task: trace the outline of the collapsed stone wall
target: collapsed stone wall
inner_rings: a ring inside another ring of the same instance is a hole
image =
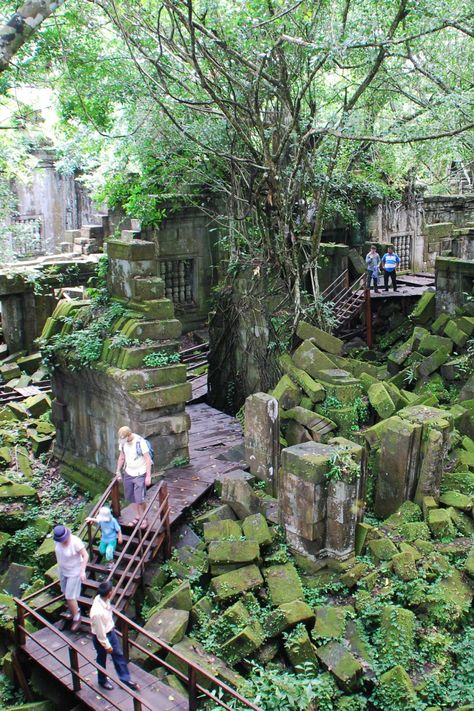
[[[280,517],[290,543],[295,550],[311,557],[347,557],[354,551],[356,523],[361,520],[368,503],[377,517],[388,518],[406,501],[413,501],[421,506],[427,497],[438,499],[443,475],[452,464],[450,451],[456,446],[458,432],[462,432],[464,455],[457,449],[461,468],[469,458],[473,432],[471,399],[473,393],[472,356],[462,350],[474,333],[474,317],[471,303],[467,302],[452,318],[445,312],[435,319],[435,292],[426,292],[411,314],[412,332],[408,340],[396,342],[382,364],[341,356],[343,342],[306,322],[300,322],[297,333],[301,342],[291,356],[286,354],[279,358],[283,375],[270,395],[258,394],[246,399],[246,452],[251,474],[264,482],[267,490],[278,497]],[[459,397],[462,403],[453,402],[457,388],[466,380]],[[278,476],[273,474],[274,462],[281,463]],[[280,439],[275,434],[276,422],[281,424]]]
[[[122,307],[113,319],[108,336],[103,343],[99,359],[88,368],[68,369],[66,352],[53,373],[52,387],[55,398],[52,417],[57,433],[55,452],[65,464],[65,474],[85,488],[99,492],[110,479],[110,473],[114,471],[117,455],[117,429],[124,424],[150,440],[154,446],[156,467],[164,467],[177,456],[188,457],[188,440],[189,418],[185,411],[185,404],[191,393],[191,386],[186,381],[186,366],[169,361],[168,355],[178,352],[181,324],[174,316],[173,304],[163,297],[164,285],[158,275],[154,244],[140,240],[127,241],[111,240],[107,244],[109,262],[108,283],[112,303]],[[42,336],[43,344],[54,343],[61,347],[61,337],[74,332],[75,324],[80,328],[90,303],[74,301],[60,303],[46,324]],[[147,356],[160,355],[156,363],[147,366]]]

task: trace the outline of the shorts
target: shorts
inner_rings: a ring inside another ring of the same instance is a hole
[[[112,541],[105,542],[102,540],[100,541],[99,546],[99,551],[101,555],[105,557],[107,561],[113,561],[114,554],[117,544],[117,538]]]
[[[60,573],[60,584],[61,590],[67,600],[76,600],[80,597],[81,591],[81,587],[82,583],[80,577],[80,575],[76,576],[65,576]]]
[[[125,473],[123,482],[125,499],[130,502],[140,504],[145,501],[146,488],[145,483],[145,475],[131,476]]]

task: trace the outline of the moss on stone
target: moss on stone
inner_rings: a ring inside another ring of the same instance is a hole
[[[297,600],[304,600],[304,593],[300,578],[296,569],[291,563],[286,563],[288,564],[272,566],[264,570],[264,574],[273,605],[277,606]]]
[[[242,529],[245,536],[249,541],[254,541],[260,545],[265,546],[270,545],[272,541],[272,536],[266,520],[262,514],[258,513],[245,518],[242,523]]]
[[[336,641],[332,641],[316,650],[317,655],[320,660],[334,676],[338,684],[345,690],[353,690],[357,688],[362,674],[363,668],[354,655],[349,652],[343,645]]]
[[[349,615],[355,614],[352,606],[321,606],[315,608],[316,618],[315,624],[312,631],[312,637],[316,640],[322,640],[339,639],[344,635]]]
[[[473,501],[472,497],[460,492],[448,490],[441,494],[439,499],[439,503],[447,507],[451,507],[465,511],[470,511],[473,505]]]
[[[379,685],[376,692],[379,708],[385,711],[399,711],[402,709],[405,711],[414,711],[417,707],[417,697],[411,680],[404,668],[400,665],[396,665],[391,669],[381,675],[379,679]]]
[[[434,537],[439,539],[446,538],[453,538],[455,535],[455,529],[449,512],[445,509],[433,509],[429,511],[428,518],[428,525]]]
[[[264,582],[258,567],[255,565],[248,565],[237,570],[215,577],[211,582],[211,588],[218,600],[226,600],[244,592],[260,587]]]
[[[449,628],[458,626],[468,613],[471,605],[472,595],[472,589],[463,578],[461,573],[457,569],[453,568],[448,576],[438,581],[431,589],[427,601],[427,611],[429,619],[436,624],[439,624]]]
[[[392,561],[392,566],[394,571],[399,578],[405,581],[413,580],[417,578],[418,572],[415,557],[410,551],[405,551],[393,556]]]
[[[371,552],[374,558],[378,561],[385,561],[390,560],[398,553],[398,549],[390,539],[386,538],[383,538],[375,540],[369,541],[367,545]]]
[[[315,671],[318,665],[316,653],[309,637],[308,632],[304,625],[300,624],[289,634],[284,643],[284,648],[287,656],[290,662],[296,670],[304,665],[307,665]],[[305,669],[309,667],[305,666]]]
[[[234,520],[227,519],[225,520],[219,520],[204,522],[203,529],[204,540],[207,542],[232,538],[239,538],[242,534],[240,523]]]

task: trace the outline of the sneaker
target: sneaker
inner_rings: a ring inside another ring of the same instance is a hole
[[[107,570],[112,570],[114,566],[114,562],[112,561],[110,561],[106,563],[105,566]]]
[[[76,621],[74,618],[70,628],[72,632],[76,632],[80,627],[82,622],[82,618],[80,617]]]
[[[102,684],[99,684],[100,687],[105,689],[108,690],[112,690],[114,689],[114,685],[108,680]]]
[[[131,680],[125,683],[129,688],[133,690],[138,690],[139,688],[139,684],[138,686],[137,682]]]

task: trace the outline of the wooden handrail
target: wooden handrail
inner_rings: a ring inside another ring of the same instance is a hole
[[[103,697],[107,704],[112,705],[120,711],[121,707],[116,705],[99,687],[90,682],[88,677],[81,676],[78,662],[79,656],[83,658],[97,670],[105,673],[105,669],[99,665],[92,659],[87,658],[82,650],[77,646],[65,635],[47,620],[40,615],[32,608],[31,608],[23,601],[15,597],[13,598],[17,608],[16,627],[18,631],[18,636],[24,640],[22,646],[26,643],[26,638],[30,638],[40,647],[46,651],[64,666],[71,671],[73,686],[74,691],[78,691],[82,683],[94,690],[94,693]],[[62,640],[69,650],[70,658],[70,666],[35,637],[35,633],[28,630],[26,626],[26,617],[31,617],[43,626],[51,631]],[[138,694],[137,694],[119,679],[114,680],[118,687],[127,692],[133,699],[133,701],[138,703],[138,709],[141,709],[143,702]],[[153,711],[153,708],[147,705],[146,707],[149,711]]]
[[[132,646],[160,665],[166,668],[186,683],[189,693],[189,711],[195,711],[199,707],[191,704],[197,703],[198,694],[203,694],[226,710],[231,711],[231,707],[197,682],[198,675],[205,677],[211,684],[217,687],[252,711],[262,711],[262,709],[246,699],[241,694],[171,647],[167,643],[138,625],[121,612],[114,610],[115,617],[120,620],[122,629],[127,629],[126,634],[122,633],[122,638],[124,645],[124,653],[128,658],[128,646]],[[17,610],[15,625],[17,632],[17,643],[23,647],[27,638],[31,638],[39,646],[67,667],[67,663],[55,656],[53,652],[35,637],[35,633],[28,630],[26,624],[26,618],[31,617],[38,623],[51,631],[66,644],[70,651],[71,669],[74,690],[79,690],[80,684],[84,683],[115,706],[102,692],[90,683],[88,678],[81,676],[78,662],[79,654],[97,670],[104,671],[95,661],[87,658],[81,649],[77,646],[65,635],[35,610],[29,606],[23,601],[14,597]],[[184,664],[187,671],[187,675],[129,637],[129,628],[131,628],[177,659]],[[141,710],[143,702],[137,694],[118,679],[114,681],[119,687],[126,690]],[[146,704],[147,709],[153,710]]]

